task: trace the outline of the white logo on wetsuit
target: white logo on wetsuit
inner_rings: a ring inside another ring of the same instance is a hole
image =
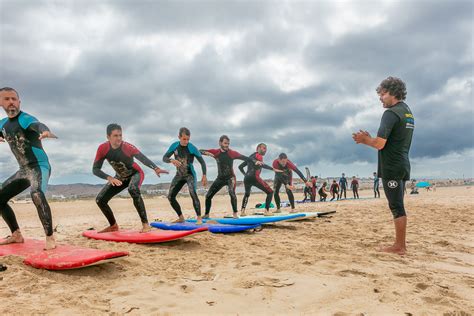
[[[390,180],[387,184],[389,188],[392,188],[393,189],[398,187],[398,182],[394,180]]]

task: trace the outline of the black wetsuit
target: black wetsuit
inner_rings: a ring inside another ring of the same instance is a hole
[[[379,137],[387,140],[383,149],[378,151],[378,170],[377,174],[382,180],[383,187],[388,201],[390,209],[395,219],[406,215],[403,198],[404,198],[404,192],[405,182],[410,179],[410,168],[409,153],[415,125],[414,117],[409,108],[404,102],[400,102],[389,108],[384,112],[377,135]]]
[[[275,173],[274,182],[274,196],[276,205],[279,210],[280,208],[280,199],[279,192],[282,185],[284,185],[286,192],[288,196],[291,207],[293,210],[295,207],[294,196],[292,191],[285,186],[292,185],[292,171],[295,171],[302,180],[306,183],[307,181],[302,172],[289,160],[285,166],[281,165],[277,159],[275,159],[272,165],[274,169],[279,169],[284,171],[280,173]]]
[[[374,197],[377,198],[377,197],[380,198],[379,183],[379,179],[377,175],[374,179],[374,188],[373,186],[374,193]]]
[[[340,197],[339,192],[339,186],[336,182],[332,183],[330,188],[330,192],[332,195],[332,197],[330,201],[333,201],[337,196],[337,200],[339,200]]]
[[[140,188],[144,178],[144,174],[142,170],[134,160],[135,158],[151,169],[156,169],[157,167],[153,162],[144,155],[134,146],[126,142],[122,142],[119,148],[113,149],[109,142],[105,142],[99,146],[93,166],[93,174],[105,180],[110,176],[101,170],[104,160],[107,160],[116,172],[115,178],[121,181],[123,185],[115,186],[109,183],[105,185],[96,198],[96,202],[111,226],[117,224],[114,215],[108,203],[112,197],[119,193],[128,187],[129,193],[133,200],[134,205],[140,217],[142,223],[148,223],[145,206],[140,192]]]
[[[196,191],[197,183],[196,174],[194,170],[193,164],[195,156],[200,163],[202,170],[202,174],[206,176],[206,164],[200,152],[194,145],[190,143],[186,146],[181,146],[179,141],[174,143],[173,143],[163,157],[163,161],[167,163],[171,162],[171,158],[174,154],[174,159],[180,161],[182,165],[177,168],[177,172],[171,183],[168,196],[168,200],[178,216],[182,216],[182,211],[180,205],[177,200],[176,197],[183,186],[187,184],[189,192],[193,202],[193,206],[197,216],[201,216],[201,205]]]
[[[340,189],[340,196],[342,199],[342,194],[344,194],[344,198],[346,199],[347,198],[346,194],[347,184],[347,179],[345,177],[341,177],[339,181]]]
[[[12,209],[8,204],[9,200],[22,192],[29,187],[32,200],[36,208],[45,232],[47,236],[53,235],[53,227],[50,207],[45,197],[51,170],[48,158],[39,139],[39,135],[45,131],[49,131],[48,127],[40,122],[34,117],[24,112],[20,112],[15,118],[5,118],[0,121],[0,137],[4,138],[9,145],[19,165],[19,170],[2,184],[0,191],[0,211],[12,233],[19,229],[15,215]]]
[[[212,203],[212,199],[214,196],[222,187],[227,186],[231,201],[231,205],[234,213],[238,212],[237,207],[237,199],[235,191],[236,183],[236,179],[233,168],[233,161],[237,159],[246,161],[251,164],[255,162],[253,160],[233,150],[222,151],[221,149],[210,149],[206,150],[200,150],[200,152],[207,152],[212,153],[217,162],[218,170],[218,176],[209,189],[206,195],[205,206],[206,207],[205,214],[209,215]]]
[[[327,194],[325,190],[325,186],[323,185],[322,185],[319,190],[318,192],[320,196],[320,201],[325,202],[327,198]]]
[[[250,195],[252,186],[254,186],[261,190],[267,194],[266,199],[266,203],[265,207],[268,212],[272,199],[273,191],[270,187],[260,176],[262,168],[270,170],[274,169],[264,163],[262,166],[251,163],[250,164],[245,160],[238,168],[244,176],[244,180],[245,192],[242,202],[242,209],[245,209]],[[249,156],[249,158],[255,161],[263,161],[263,156],[256,152]],[[244,170],[245,166],[247,166],[247,171]]]

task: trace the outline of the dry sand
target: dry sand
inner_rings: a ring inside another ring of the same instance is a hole
[[[381,199],[298,205],[298,210],[313,211],[336,210],[337,214],[330,218],[266,225],[262,232],[216,235],[205,232],[169,243],[150,245],[140,245],[89,240],[81,237],[81,232],[89,227],[102,228],[107,222],[93,200],[52,203],[58,242],[95,248],[128,251],[132,254],[124,260],[77,270],[54,272],[35,269],[22,264],[21,259],[11,256],[0,258],[9,268],[0,274],[0,314],[55,314],[122,315],[157,314],[162,315],[193,314],[268,315],[272,314],[325,315],[462,315],[473,314],[474,282],[474,187],[439,188],[435,193],[422,190],[418,196],[407,195],[406,204],[408,215],[408,254],[404,257],[376,252],[378,244],[392,242],[393,224],[383,193]],[[43,238],[41,227],[33,204],[14,204],[14,209],[25,236]],[[130,199],[115,199],[110,203],[122,228],[140,228],[139,219]],[[166,198],[145,199],[150,219],[170,220],[176,218]],[[228,195],[215,197],[213,215],[222,215],[230,208]],[[191,210],[190,197],[180,197],[180,201],[186,210]],[[4,222],[0,219],[0,237],[10,234]],[[252,194],[249,205],[263,201],[263,195]],[[368,196],[372,192],[362,191],[360,196]],[[192,216],[194,212],[186,211],[185,215]]]

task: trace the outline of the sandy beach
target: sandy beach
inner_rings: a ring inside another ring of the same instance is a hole
[[[267,225],[262,231],[225,235],[218,235],[204,232],[169,243],[145,245],[96,241],[81,237],[81,232],[91,227],[102,228],[107,223],[94,200],[52,203],[57,242],[102,249],[130,251],[130,256],[123,260],[82,269],[59,272],[35,269],[23,264],[21,259],[13,256],[0,257],[0,262],[9,268],[0,274],[0,314],[39,314],[138,315],[145,314],[166,315],[195,314],[236,315],[451,315],[468,315],[474,312],[474,187],[438,188],[436,192],[420,191],[420,195],[406,195],[408,217],[408,254],[403,257],[377,252],[378,245],[392,242],[393,222],[383,192],[381,199],[348,200],[334,203],[315,203],[296,206],[300,211],[338,211],[332,217]],[[43,239],[43,232],[33,204],[13,204],[23,235]],[[140,228],[139,219],[131,200],[115,198],[111,203],[121,228]],[[166,198],[145,199],[149,219],[173,220],[175,216]],[[230,214],[230,205],[228,195],[217,195],[213,204],[213,215]],[[180,197],[179,201],[189,217],[193,216],[190,197]],[[262,194],[252,194],[249,207],[265,200]],[[5,223],[0,220],[0,237],[10,234]],[[371,191],[363,190],[360,197],[371,196]]]

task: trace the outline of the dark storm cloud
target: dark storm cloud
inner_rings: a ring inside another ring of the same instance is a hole
[[[216,148],[218,136],[225,133],[231,137],[233,147],[245,154],[253,153],[258,142],[269,143],[268,163],[281,152],[287,152],[292,160],[301,165],[314,165],[320,161],[351,165],[357,161],[375,164],[375,151],[353,143],[350,133],[360,128],[376,133],[382,111],[374,88],[387,75],[399,75],[408,85],[408,103],[414,112],[417,126],[413,143],[412,157],[436,157],[473,148],[472,133],[472,3],[465,1],[439,1],[387,2],[360,1],[339,6],[330,2],[168,1],[100,1],[93,4],[88,1],[0,1],[0,84],[17,87],[20,91],[24,110],[30,112],[49,125],[61,138],[47,143],[47,149],[56,172],[66,179],[67,175],[90,174],[90,165],[98,145],[105,140],[105,126],[113,121],[123,125],[125,138],[135,144],[158,163],[171,142],[175,141],[178,128],[185,125],[192,130],[192,141],[201,148]],[[0,176],[4,177],[16,167],[4,146],[0,156]],[[344,25],[344,9],[361,20],[346,29],[339,30],[337,21]],[[288,79],[301,79],[300,69],[315,77],[290,89],[285,85]],[[207,160],[213,173],[215,162]],[[371,19],[378,20],[372,24],[366,22]]]

